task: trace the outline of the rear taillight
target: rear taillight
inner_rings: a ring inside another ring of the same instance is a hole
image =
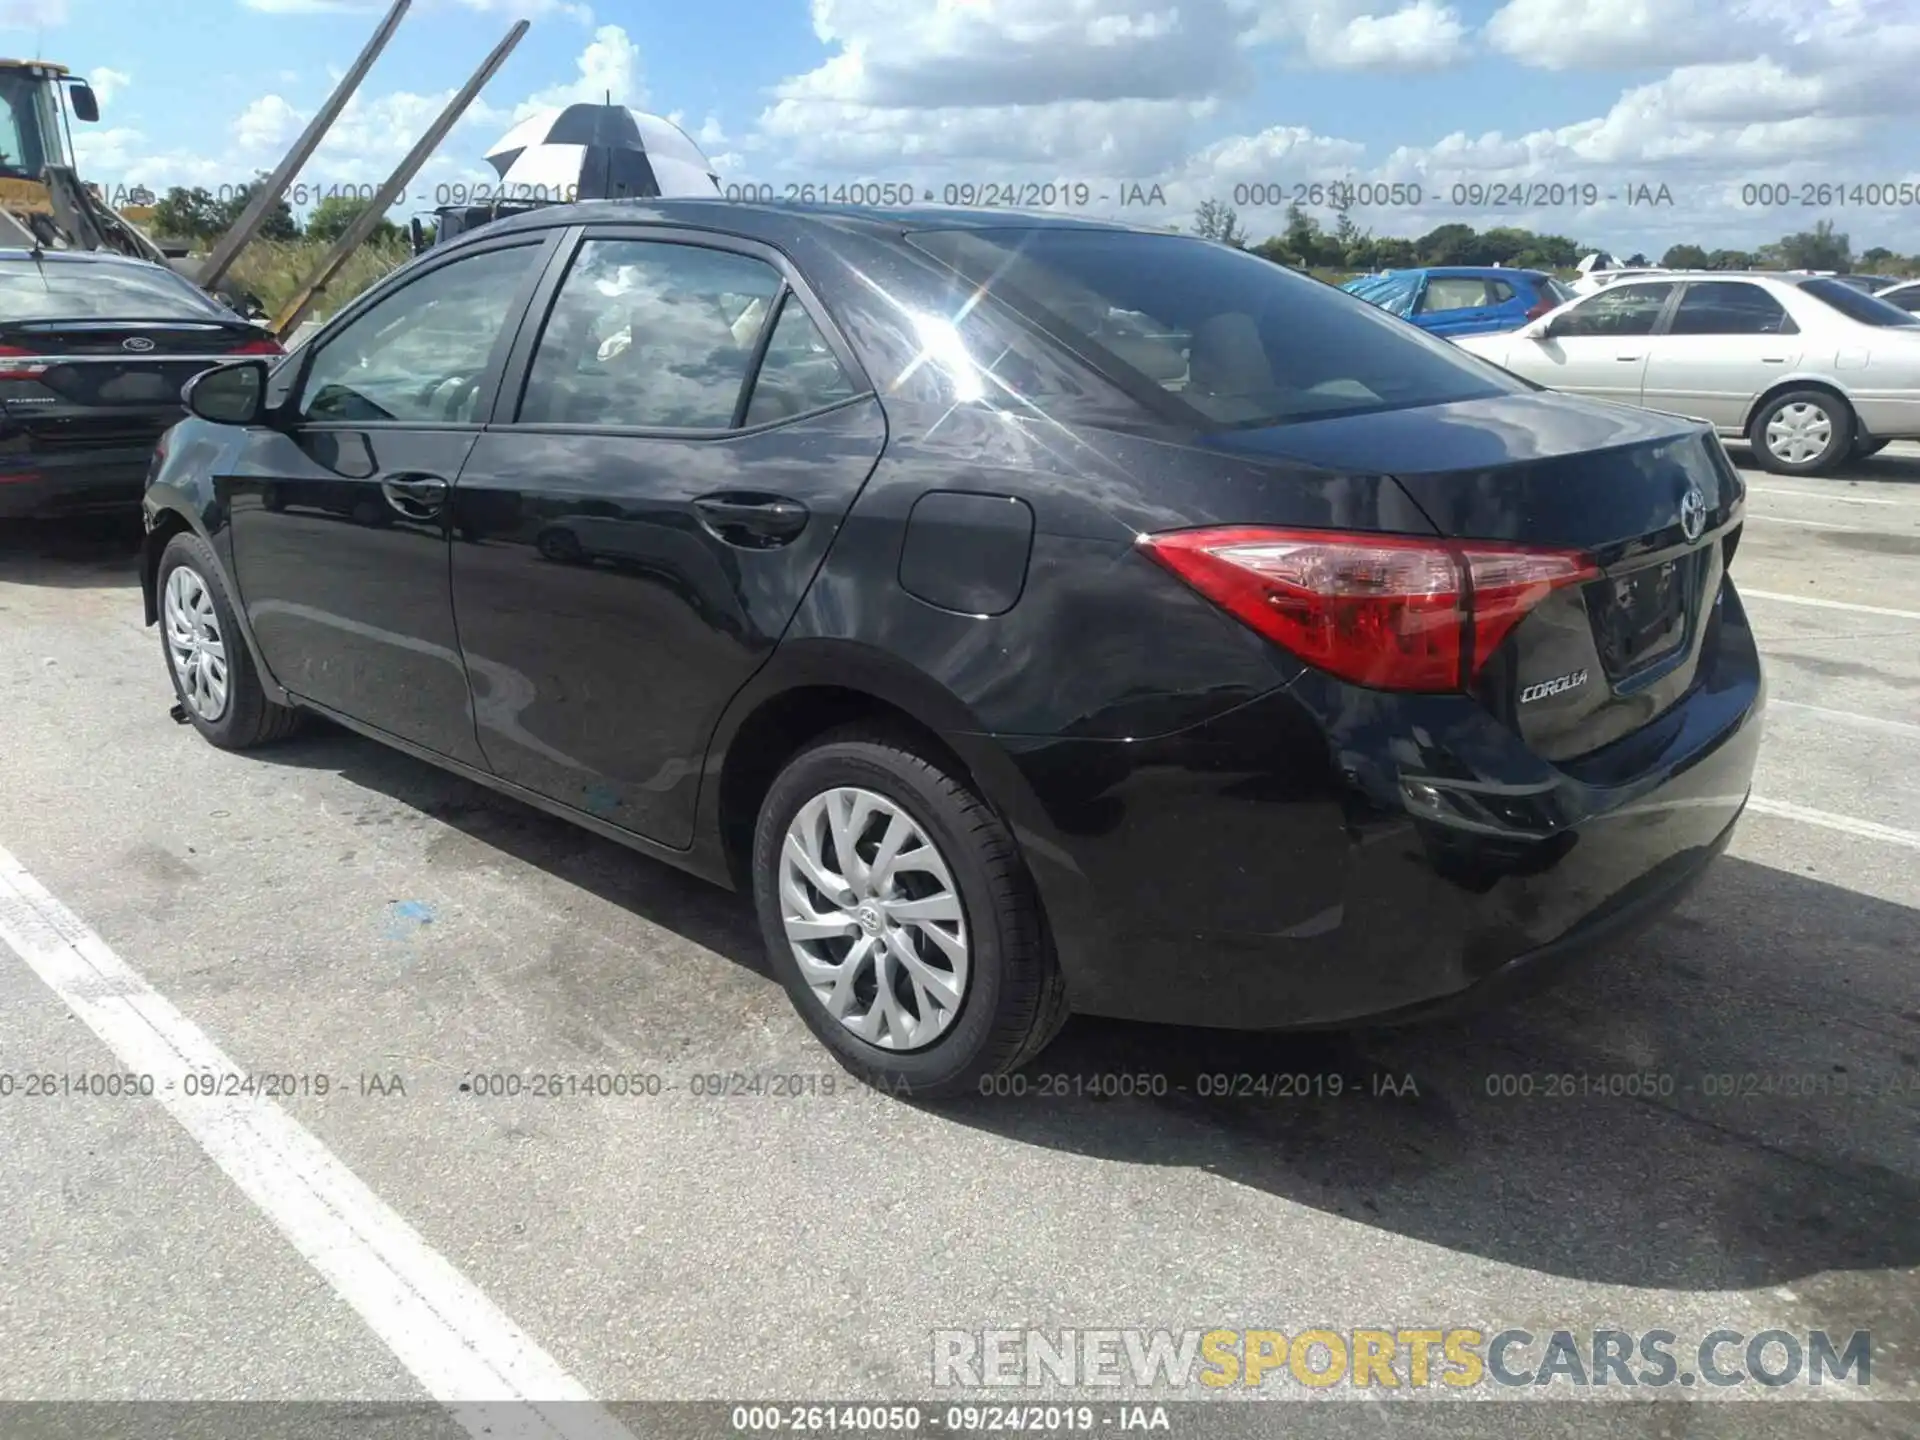
[[[1140,540],[1145,552],[1208,599],[1307,663],[1360,685],[1384,690],[1446,692],[1468,687],[1516,624],[1550,592],[1597,577],[1598,566],[1582,552],[1477,542],[1255,527],[1226,527],[1160,534]]]
[[[229,351],[230,355],[281,355],[285,353],[284,348],[275,340],[268,337],[245,342]]]
[[[49,362],[31,350],[9,345],[0,345],[0,381],[15,380],[38,380],[49,367]]]
[[[1544,296],[1525,312],[1525,320],[1531,322],[1542,318],[1557,308],[1561,302],[1549,296]]]

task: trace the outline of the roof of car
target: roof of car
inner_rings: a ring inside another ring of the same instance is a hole
[[[1008,228],[1163,233],[1155,228],[1039,211],[1003,209],[924,207],[878,208],[782,202],[734,201],[717,198],[651,198],[590,201],[553,206],[502,218],[455,237],[448,244],[458,245],[472,237],[495,236],[506,232],[575,224],[640,223],[711,229],[771,242],[805,230],[856,229],[877,235],[919,230],[988,229]]]

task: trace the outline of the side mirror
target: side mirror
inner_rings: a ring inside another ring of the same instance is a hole
[[[182,399],[189,412],[200,418],[221,424],[251,426],[263,423],[266,413],[264,400],[268,370],[265,360],[250,359],[217,367],[203,372],[187,383],[182,392]]]
[[[94,91],[84,82],[73,82],[69,88],[69,96],[74,116],[82,122],[90,123],[97,122],[100,117],[98,101]]]
[[[424,228],[418,217],[413,217],[409,222],[410,239],[412,253],[417,256],[423,253],[428,247],[426,242]]]

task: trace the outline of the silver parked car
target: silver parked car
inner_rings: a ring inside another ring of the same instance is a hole
[[[1810,476],[1876,452],[1892,439],[1920,438],[1920,316],[1829,277],[1735,272],[1670,273],[1658,279],[1617,282],[1511,332],[1457,338],[1457,345],[1550,388],[1706,420],[1724,437],[1750,439],[1759,463],[1777,472]]]

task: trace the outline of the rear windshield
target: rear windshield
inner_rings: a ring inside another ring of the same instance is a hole
[[[1920,317],[1835,279],[1821,278],[1802,282],[1801,289],[1858,322],[1875,327],[1920,327]]]
[[[1524,382],[1339,290],[1232,247],[1181,236],[1122,231],[995,229],[918,232],[909,241],[944,262],[1149,406],[1183,424],[1207,428],[1250,428],[1350,414],[1432,405],[1529,391]]]
[[[54,319],[133,319],[138,320],[231,318],[185,279],[163,268],[84,262],[49,262],[42,264],[24,260],[0,262],[0,322]]]

